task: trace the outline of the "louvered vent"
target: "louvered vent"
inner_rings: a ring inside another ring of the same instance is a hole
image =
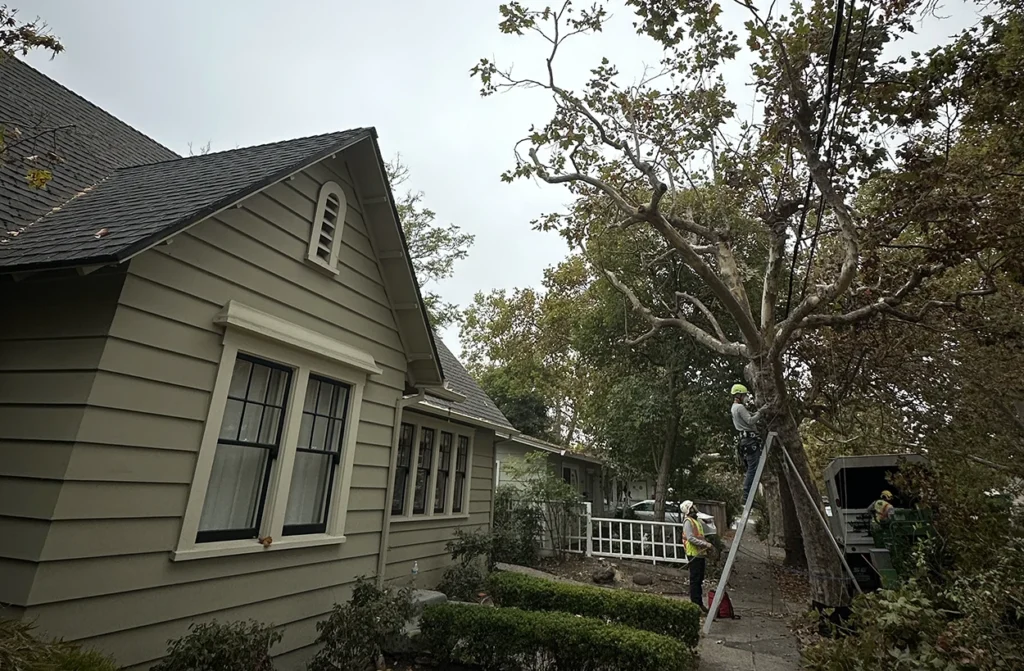
[[[329,269],[336,270],[339,244],[343,232],[347,201],[342,187],[334,182],[327,182],[321,187],[319,195],[308,255],[309,260]]]

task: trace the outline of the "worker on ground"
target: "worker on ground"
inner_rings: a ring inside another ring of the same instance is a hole
[[[735,384],[731,389],[733,400],[731,411],[734,427],[740,434],[737,450],[739,460],[746,472],[743,491],[743,499],[745,504],[752,485],[762,450],[762,444],[756,425],[765,408],[763,407],[755,413],[751,414],[746,405],[749,390],[742,384]]]
[[[679,506],[684,516],[683,531],[685,539],[685,551],[688,561],[690,593],[690,600],[700,608],[703,613],[707,613],[708,609],[703,602],[703,582],[706,570],[706,557],[708,550],[715,547],[705,539],[703,524],[699,521],[697,507],[691,500],[686,500]]]

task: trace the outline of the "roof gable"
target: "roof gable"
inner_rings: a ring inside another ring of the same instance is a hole
[[[371,129],[356,129],[336,133],[118,169],[94,186],[85,187],[67,202],[53,208],[42,217],[7,234],[0,233],[0,267],[8,271],[21,271],[123,261],[166,238],[324,158],[372,135]]]

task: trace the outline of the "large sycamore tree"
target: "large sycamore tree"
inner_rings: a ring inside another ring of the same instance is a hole
[[[628,79],[606,58],[594,64],[586,81],[575,86],[561,78],[560,61],[573,42],[608,28],[609,8],[600,3],[581,8],[568,1],[552,8],[530,8],[515,1],[501,6],[501,33],[531,37],[541,50],[534,68],[484,58],[472,70],[485,95],[522,88],[550,92],[554,111],[516,146],[516,163],[503,179],[530,178],[566,188],[575,198],[573,209],[541,218],[535,225],[560,231],[627,300],[649,329],[634,342],[668,330],[743,364],[747,381],[797,468],[784,470],[803,539],[813,600],[830,606],[849,602],[842,566],[818,517],[819,496],[800,435],[800,404],[793,392],[810,375],[793,354],[805,338],[881,318],[917,322],[930,314],[952,312],[993,293],[1012,251],[1002,240],[1004,229],[987,218],[983,193],[960,198],[941,180],[942,169],[973,122],[973,133],[984,133],[986,118],[970,120],[970,101],[959,93],[968,80],[974,52],[985,50],[985,25],[925,54],[893,55],[888,48],[933,9],[921,1],[752,4],[749,0],[622,0],[615,11],[629,13],[639,38],[653,40],[662,55],[661,62]],[[709,298],[680,292],[671,303],[650,304],[619,270],[590,252],[607,230],[628,231],[639,227],[658,234],[666,254],[681,260]],[[754,100],[754,114],[729,98],[722,73],[729,62],[742,62]],[[989,180],[1019,187],[1018,175],[1010,170]],[[744,29],[735,35],[725,24],[739,16]],[[813,493],[804,497],[797,472]]]

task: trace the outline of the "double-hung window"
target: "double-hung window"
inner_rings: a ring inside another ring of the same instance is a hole
[[[423,514],[426,510],[426,502],[428,490],[428,486],[433,458],[435,430],[431,428],[421,426],[416,480],[413,510],[413,514]]]
[[[308,381],[283,530],[283,535],[322,533],[326,530],[328,507],[336,469],[340,462],[345,419],[348,406],[350,386],[310,374]]]
[[[400,515],[404,512],[407,494],[415,431],[413,424],[403,423],[400,430],[396,463],[395,481],[391,513],[395,515]]]
[[[443,513],[446,507],[453,442],[453,433],[441,431],[440,437],[437,473],[435,479],[434,513]]]
[[[225,327],[222,353],[179,540],[173,559],[178,560],[345,542],[344,530],[362,396],[368,375],[382,373],[371,355],[319,333],[231,301],[214,322]]]
[[[197,542],[254,538],[260,527],[272,464],[280,451],[284,415],[292,374],[291,370],[273,363],[244,355],[238,355],[235,361],[198,532]]]
[[[463,505],[465,497],[466,483],[470,445],[468,436],[459,436],[456,460],[456,466],[454,484],[453,513],[461,513],[463,509]]]

